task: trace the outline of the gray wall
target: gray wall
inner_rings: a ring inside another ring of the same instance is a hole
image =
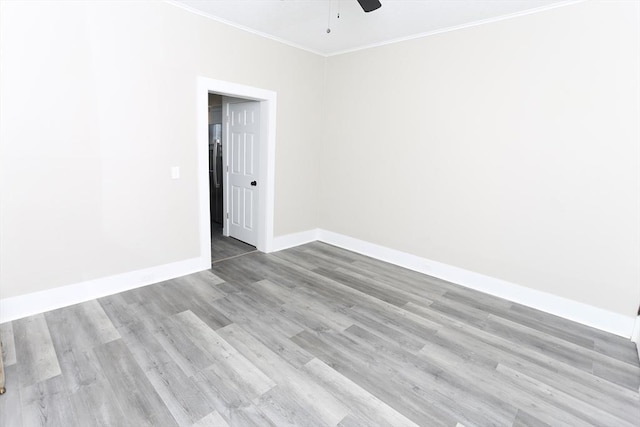
[[[321,136],[308,130],[322,128],[324,58],[241,31],[159,1],[155,2],[1,2],[0,41],[2,72],[0,83],[1,98],[0,159],[1,187],[0,262],[1,298],[5,298],[192,258],[199,256],[196,136],[196,89],[197,75],[273,90],[278,93],[275,216],[275,234],[287,234],[318,226],[316,151]],[[181,180],[171,180],[170,167],[181,166]]]
[[[639,3],[610,1],[580,3],[521,17],[330,58],[328,62],[327,95],[328,130],[321,161],[330,166],[330,178],[322,181],[321,227],[329,230],[634,317],[640,301],[640,64]]]
[[[199,256],[195,93],[197,75],[273,90],[278,92],[276,172],[275,236],[319,227],[631,316],[640,302],[640,157],[639,146],[640,84],[638,2],[589,1],[530,15],[344,55],[325,58],[246,33],[161,2],[1,2],[0,31],[1,90],[0,143],[0,297],[6,298]],[[170,180],[170,166],[181,166],[181,180]]]

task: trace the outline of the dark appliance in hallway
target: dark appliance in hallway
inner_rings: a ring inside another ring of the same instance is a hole
[[[222,228],[223,223],[223,187],[222,182],[223,176],[222,169],[223,165],[222,158],[222,124],[209,124],[209,169],[210,191],[210,202],[211,230],[213,234],[216,229]]]

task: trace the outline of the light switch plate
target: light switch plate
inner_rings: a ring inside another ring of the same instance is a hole
[[[179,179],[180,177],[180,170],[179,166],[175,166],[171,167],[171,175],[172,179]]]

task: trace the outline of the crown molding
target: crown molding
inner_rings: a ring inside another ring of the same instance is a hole
[[[356,47],[339,51],[324,53],[284,39],[244,26],[204,12],[182,3],[174,0],[165,0],[165,2],[174,6],[190,12],[241,30],[299,49],[327,58],[369,49],[412,40],[473,27],[515,18],[571,5],[584,2],[587,0],[567,0],[560,2],[486,19],[480,20],[427,32],[420,33]]]
[[[199,10],[174,0],[165,0],[166,3],[201,16],[247,32],[299,49],[321,56],[326,57],[327,55],[323,53],[292,42],[251,28],[235,23]]]
[[[441,29],[393,39],[381,42],[375,43],[341,51],[325,54],[324,56],[329,57],[336,56],[388,45],[417,39],[468,28],[492,23],[528,15],[584,2],[587,0],[565,0],[565,1],[522,11],[471,22],[455,26],[447,27]]]

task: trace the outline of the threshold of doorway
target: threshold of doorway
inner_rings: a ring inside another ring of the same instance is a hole
[[[228,260],[233,259],[257,252],[259,251],[256,249],[254,250],[236,255],[228,257],[222,259],[212,260],[212,265],[215,264]]]

